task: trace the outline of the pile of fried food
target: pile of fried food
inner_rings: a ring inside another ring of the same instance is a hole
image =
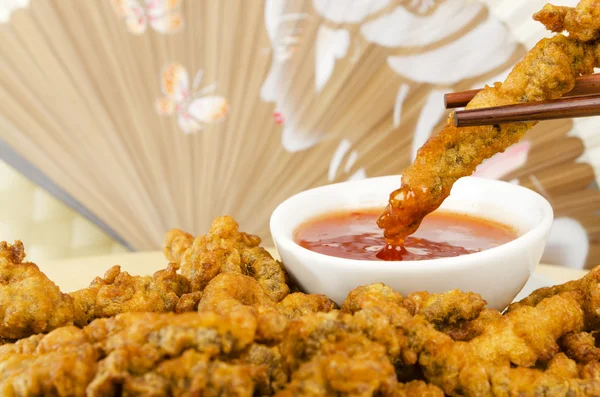
[[[260,238],[239,231],[237,223],[229,216],[217,218],[206,235],[197,237],[175,229],[166,234],[164,252],[170,263],[152,276],[131,276],[116,266],[108,270],[104,278],[95,278],[89,287],[66,295],[32,263],[26,262],[23,244],[0,243],[0,393],[5,396],[279,396],[600,396],[600,349],[595,346],[600,330],[600,266],[580,280],[537,291],[523,301],[513,304],[505,314],[486,308],[486,302],[477,294],[455,290],[439,294],[419,292],[404,297],[382,283],[361,286],[350,293],[340,309],[324,295],[310,295],[297,291],[280,262],[259,246]]]

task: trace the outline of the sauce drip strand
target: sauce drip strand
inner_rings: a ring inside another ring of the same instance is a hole
[[[425,218],[416,232],[404,240],[403,246],[388,244],[376,222],[381,212],[381,209],[367,209],[357,211],[335,212],[311,220],[300,226],[293,236],[297,243],[307,249],[330,256],[362,260],[414,261],[458,256],[477,252],[503,244],[517,238],[516,234],[508,227],[497,223],[477,218],[445,212],[434,212]]]

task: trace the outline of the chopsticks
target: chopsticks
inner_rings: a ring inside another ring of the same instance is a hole
[[[553,119],[600,116],[600,73],[588,76],[584,76],[577,79],[574,89],[559,99],[549,101],[517,104],[504,106],[456,111],[454,117],[454,122],[457,127],[488,125],[516,122],[536,121]],[[444,97],[446,108],[465,106],[480,90],[472,90],[463,92],[447,94]]]
[[[576,79],[575,87],[569,92],[562,96],[564,97],[570,97],[587,95],[600,93],[600,74],[593,74],[586,76],[582,76]],[[446,109],[457,108],[466,106],[481,89],[470,90],[461,92],[445,94],[444,101]]]
[[[489,125],[517,122],[536,121],[566,118],[571,118],[595,116],[600,116],[600,94],[592,96],[567,98],[548,101],[519,104],[488,108],[483,108],[456,112],[454,118],[454,124],[458,127]]]

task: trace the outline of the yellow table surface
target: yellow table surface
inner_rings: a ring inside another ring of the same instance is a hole
[[[113,265],[121,265],[122,269],[133,275],[147,275],[166,267],[168,262],[160,251],[129,253],[113,255],[81,258],[53,261],[43,264],[39,264],[41,270],[65,292],[69,292],[86,287],[97,276],[102,276],[107,269]],[[536,274],[552,279],[558,284],[583,277],[586,271],[539,264],[536,270]],[[276,255],[275,249],[269,249],[272,254]]]

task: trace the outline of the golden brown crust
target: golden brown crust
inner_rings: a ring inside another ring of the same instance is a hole
[[[533,19],[542,23],[550,31],[560,33],[558,32],[567,31],[571,37],[584,42],[594,40],[600,38],[600,1],[596,0],[581,0],[575,8],[560,6],[556,6],[549,4],[545,5],[544,8],[534,15]]]
[[[36,264],[29,262],[23,262],[25,255],[23,244],[18,240],[12,245],[0,241],[0,339],[17,339],[43,332],[48,332],[61,326],[72,325],[75,320],[81,316],[70,296],[61,292],[59,288],[40,271]]]
[[[438,208],[448,196],[453,185],[459,178],[471,175],[482,161],[518,142],[535,123],[520,123],[472,127],[455,128],[452,114],[441,132],[427,141],[419,150],[414,161],[402,174],[402,183],[399,189],[391,193],[388,206],[377,222],[391,245],[402,245],[405,238],[417,230],[425,216]],[[574,87],[576,76],[593,73],[594,67],[600,66],[600,58],[596,55],[598,43],[594,42],[585,43],[559,34],[551,38],[541,40],[514,68],[503,83],[497,83],[492,87],[486,87],[473,98],[466,108],[471,109],[547,100],[559,98]]]
[[[600,361],[600,348],[596,347],[596,336],[598,335],[586,332],[579,332],[565,335],[560,341],[561,347],[566,354],[566,355],[579,363],[583,363],[585,364],[594,361]]]
[[[600,328],[600,266],[597,266],[580,279],[551,287],[542,288],[532,292],[529,296],[518,302],[511,304],[508,309],[509,312],[516,310],[524,306],[536,306],[545,300],[554,296],[565,293],[569,293],[574,295],[584,314],[585,330],[596,330]]]
[[[343,335],[339,340],[324,343],[316,354],[309,360],[301,365],[293,374],[290,382],[285,386],[284,390],[276,394],[277,397],[310,396],[333,396],[337,395],[354,396],[391,395],[391,391],[397,386],[397,382],[394,367],[387,356],[384,347],[372,342],[367,338],[358,334]]]
[[[335,303],[324,295],[318,294],[305,294],[300,292],[296,292],[288,295],[280,302],[276,306],[277,311],[282,314],[288,319],[292,320],[310,313],[327,312],[334,310],[336,306]]]
[[[239,273],[255,278],[268,296],[275,301],[280,301],[290,292],[286,274],[281,263],[273,258],[264,248],[258,246],[261,238],[240,231],[237,222],[229,216],[222,216],[214,220],[207,235],[197,237],[181,257],[181,270],[183,275],[190,280],[192,291],[202,291],[212,279],[221,273]]]
[[[409,294],[403,301],[403,306],[407,308],[412,315],[421,314],[430,322],[438,327],[453,326],[461,322],[473,320],[477,318],[486,305],[486,301],[479,295],[471,292],[466,293],[458,290],[453,290],[445,293],[437,294],[432,294],[425,292],[420,292]]]
[[[198,305],[203,295],[203,291],[194,291],[196,292],[187,293],[182,295],[177,303],[175,311],[176,313],[180,313],[196,311],[198,310]]]
[[[69,294],[73,297],[76,308],[85,314],[85,319],[79,325],[85,325],[95,318],[110,317],[120,313],[129,312],[166,312],[175,311],[176,307],[181,296],[189,291],[190,287],[187,279],[177,273],[178,265],[171,263],[167,268],[156,272],[151,276],[132,276],[126,272],[121,272],[120,266],[114,266],[106,272],[104,278],[97,277],[89,287]]]
[[[72,326],[62,327],[46,335],[36,335],[0,347],[0,389],[7,395],[53,395],[58,389],[64,395],[105,396],[117,393],[149,395],[183,395],[190,391],[202,395],[270,395],[289,396],[374,394],[399,397],[417,395],[440,397],[445,393],[451,396],[536,395],[543,391],[546,396],[596,396],[600,390],[600,369],[585,349],[593,344],[586,334],[579,338],[588,315],[593,273],[586,280],[557,287],[547,294],[534,294],[531,305],[519,304],[504,315],[492,309],[480,310],[480,297],[454,290],[443,294],[416,293],[404,298],[382,283],[360,287],[351,292],[339,312],[323,295],[292,294],[279,303],[272,300],[254,278],[238,273],[223,273],[212,279],[201,294],[192,293],[193,300],[200,298],[199,312],[175,313],[126,313],[93,321],[82,330]],[[446,333],[462,326],[477,330],[465,341],[456,341]],[[114,283],[121,273],[113,268],[103,280]],[[560,343],[566,354],[559,352]]]
[[[190,234],[179,229],[172,229],[165,234],[165,238],[163,248],[163,252],[166,258],[171,262],[179,264],[183,255],[187,249],[191,246],[195,238]]]
[[[100,357],[98,350],[88,341],[82,330],[72,326],[65,326],[52,331],[47,336],[37,335],[19,341],[13,345],[0,346],[0,391],[3,396],[29,396],[33,395],[76,396],[84,396],[87,387],[94,377]]]

